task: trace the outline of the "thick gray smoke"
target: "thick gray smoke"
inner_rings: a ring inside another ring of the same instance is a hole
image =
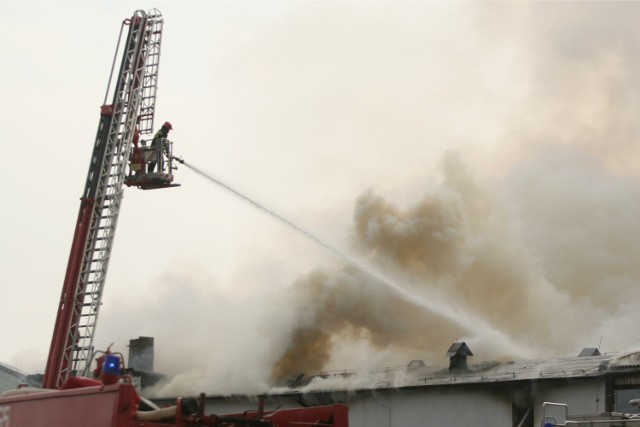
[[[564,309],[570,302],[566,295],[547,281],[543,271],[527,248],[501,204],[479,188],[455,154],[449,153],[443,161],[443,182],[431,186],[422,200],[404,210],[369,190],[357,199],[354,216],[354,236],[356,245],[373,266],[378,266],[398,283],[426,299],[437,299],[455,307],[454,316],[470,318],[477,327],[461,328],[455,319],[436,315],[427,308],[394,293],[366,273],[349,267],[335,273],[315,272],[293,284],[292,291],[297,298],[294,304],[302,308],[289,348],[277,364],[274,377],[324,369],[330,358],[331,343],[336,339],[351,340],[363,337],[376,349],[389,350],[406,358],[414,354],[438,363],[449,344],[462,338],[475,342],[476,351],[484,357],[525,356],[527,346],[542,346],[564,351],[571,349],[575,342],[566,339],[566,335],[577,335],[582,321]],[[509,347],[495,341],[481,323],[509,336],[513,345]],[[561,336],[554,333],[558,321],[566,327]],[[521,351],[516,354],[510,352],[519,347]]]
[[[442,162],[442,181],[429,187],[421,200],[403,208],[370,191],[357,198],[354,216],[354,234],[357,247],[375,264],[426,296],[445,294],[459,312],[484,321],[505,334],[530,355],[571,354],[586,346],[597,346],[601,340],[611,349],[627,348],[637,342],[638,334],[627,328],[639,319],[633,308],[640,293],[640,229],[636,226],[640,213],[640,183],[638,177],[638,109],[639,43],[631,18],[639,7],[635,4],[610,9],[603,3],[590,4],[577,10],[573,4],[499,5],[503,13],[494,14],[493,8],[479,8],[477,25],[491,43],[508,44],[490,21],[518,18],[511,34],[530,60],[530,94],[513,119],[504,141],[503,155],[483,161],[510,164],[506,175],[492,170],[493,179],[486,182],[468,171],[457,154],[449,153]],[[305,314],[276,370],[276,375],[323,368],[331,359],[326,347],[337,336],[357,332],[377,350],[393,347],[395,355],[411,349],[437,362],[449,344],[461,337],[452,322],[394,306],[394,299],[387,299],[391,313],[377,309],[376,299],[384,298],[363,285],[370,280],[355,273],[346,280],[341,272],[325,276],[315,273],[295,285],[315,291],[301,296],[301,303],[320,315]],[[479,331],[463,331],[483,358],[510,356],[508,349],[497,347]],[[325,351],[305,359],[305,351],[321,342]],[[363,315],[356,307],[373,307]]]
[[[452,342],[465,339],[478,359],[576,354],[582,347],[602,345],[601,351],[619,351],[638,344],[640,315],[634,304],[640,295],[640,170],[638,136],[640,132],[640,36],[635,29],[640,3],[479,3],[473,6],[473,29],[464,34],[479,52],[467,62],[452,64],[447,96],[434,101],[467,103],[466,115],[451,109],[443,122],[475,127],[465,135],[473,141],[441,155],[439,171],[416,167],[405,188],[391,188],[387,182],[371,182],[371,189],[354,191],[353,220],[344,238],[351,254],[407,292],[403,295],[374,276],[346,263],[336,266],[321,263],[288,285],[243,293],[241,281],[232,293],[208,275],[184,275],[177,267],[159,280],[156,293],[137,311],[146,326],[138,334],[155,336],[157,369],[178,375],[157,393],[262,391],[290,375],[327,369],[360,369],[398,364],[420,357],[430,363],[444,363],[444,353]],[[397,139],[419,139],[418,145],[441,144],[421,128],[404,126],[428,120],[418,104],[431,111],[429,90],[408,85],[404,91],[425,97],[409,111],[375,112],[370,124],[378,129],[384,121],[376,118],[402,116],[402,120],[383,129]],[[476,86],[465,79],[478,67],[491,79],[497,100],[474,93]],[[455,129],[442,130],[435,121],[427,126],[438,136],[452,138]],[[135,323],[123,318],[121,343],[137,333],[123,326]],[[334,123],[344,135],[365,134],[346,127],[346,121]],[[423,57],[407,76],[421,75]],[[447,307],[447,313],[430,310],[429,304]],[[374,100],[379,92],[357,88]],[[407,177],[403,163],[392,166]],[[366,102],[358,98],[353,111]],[[356,77],[341,84],[356,85]],[[482,112],[481,120],[468,111]],[[168,313],[183,313],[168,320]],[[397,64],[411,70],[410,63]]]

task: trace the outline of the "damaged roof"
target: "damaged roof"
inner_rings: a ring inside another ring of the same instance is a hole
[[[611,368],[636,368],[640,367],[640,350],[636,350],[622,354],[612,358],[611,359],[609,364]]]
[[[573,379],[597,377],[623,369],[640,368],[640,352],[634,352],[620,355],[616,354],[601,355],[597,352],[591,352],[592,355],[586,356],[563,357],[508,361],[493,361],[477,363],[469,363],[468,369],[451,371],[448,365],[429,366],[413,361],[407,366],[388,368],[372,372],[347,371],[318,373],[299,375],[285,387],[277,387],[270,390],[269,394],[304,393],[314,391],[350,391],[374,389],[456,385],[473,385],[530,380]]]

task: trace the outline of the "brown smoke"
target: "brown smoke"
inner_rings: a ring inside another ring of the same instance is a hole
[[[640,133],[638,85],[640,40],[633,21],[640,8],[639,3],[593,3],[586,4],[552,3],[484,4],[476,8],[475,23],[481,50],[488,55],[503,50],[517,52],[516,61],[523,67],[505,67],[499,75],[507,82],[522,82],[522,86],[499,85],[499,93],[520,92],[523,96],[514,107],[495,152],[476,152],[475,165],[481,165],[493,181],[482,178],[451,152],[444,156],[440,182],[425,185],[424,196],[403,207],[391,201],[393,196],[366,192],[356,199],[353,229],[354,247],[373,265],[405,288],[427,299],[434,294],[460,314],[496,329],[532,355],[573,354],[583,347],[598,345],[600,339],[614,351],[640,339],[633,324],[640,318],[633,306],[640,294],[640,227],[640,192],[637,139]],[[392,349],[397,355],[409,351],[441,362],[448,343],[461,338],[472,340],[475,357],[491,358],[506,352],[491,344],[482,328],[473,331],[452,327],[451,319],[420,313],[422,306],[411,312],[397,300],[392,323],[373,320],[380,315],[376,309],[364,310],[356,317],[325,302],[353,298],[341,288],[344,277],[327,272],[322,286],[323,297],[313,301],[297,293],[306,309],[325,313],[321,316],[305,315],[331,346],[342,340],[366,340],[376,350]],[[306,343],[291,341],[281,360],[296,360],[296,372],[320,367],[317,360],[308,366],[296,346]],[[359,297],[368,308],[376,292],[364,276]],[[487,120],[491,120],[491,100],[484,100],[476,108],[488,109]],[[305,288],[311,277],[293,284]],[[425,331],[440,331],[423,340]],[[367,330],[354,337],[352,330]],[[405,325],[399,335],[395,325]],[[474,157],[470,149],[465,160]],[[330,353],[323,362],[331,363]]]
[[[548,283],[501,210],[499,203],[476,185],[455,153],[448,153],[443,162],[443,179],[439,185],[433,185],[421,200],[404,210],[370,191],[363,193],[356,201],[354,217],[354,235],[356,246],[369,262],[397,278],[396,283],[426,299],[443,295],[458,315],[477,319],[527,345],[548,341],[562,347],[562,342],[552,336],[554,322],[561,318],[569,329],[572,322],[562,314],[563,295]],[[330,359],[331,336],[354,340],[354,330],[377,349],[393,348],[399,353],[416,352],[427,357],[441,356],[449,344],[463,336],[473,337],[486,332],[463,327],[450,317],[444,316],[398,293],[374,277],[352,266],[336,272],[315,272],[293,284],[292,289],[297,306],[304,307],[287,349],[276,364],[272,377],[281,379],[289,375],[322,369]],[[504,348],[491,351],[484,356],[498,356],[510,350]]]
[[[156,335],[156,343],[184,341],[166,360],[179,361],[190,355],[189,366],[204,365],[193,377],[215,390],[236,391],[308,371],[376,367],[422,358],[429,363],[447,363],[443,354],[453,340],[466,340],[478,360],[504,356],[543,356],[575,354],[583,347],[603,345],[601,351],[618,351],[638,342],[640,316],[635,303],[640,295],[640,219],[639,143],[640,34],[636,30],[640,2],[560,3],[495,2],[463,5],[439,32],[425,32],[429,10],[400,14],[410,25],[399,25],[386,14],[373,14],[373,27],[362,14],[357,28],[352,20],[329,13],[320,20],[315,12],[296,22],[310,40],[280,24],[271,51],[251,38],[252,52],[241,48],[228,76],[247,70],[238,87],[254,84],[247,93],[272,88],[267,99],[280,99],[292,83],[291,68],[301,79],[294,98],[286,98],[297,110],[282,110],[269,121],[267,108],[256,116],[278,129],[277,137],[260,146],[266,151],[288,152],[278,142],[303,139],[306,147],[323,147],[322,161],[310,164],[322,172],[324,196],[312,197],[309,210],[283,212],[302,220],[359,192],[368,185],[376,186],[354,198],[351,253],[408,293],[402,293],[354,266],[328,267],[311,255],[302,269],[291,268],[298,251],[268,244],[264,254],[248,257],[237,269],[257,274],[232,281],[236,291],[227,294],[214,278],[187,277],[177,270],[174,278],[159,278],[165,288],[151,304],[122,311],[145,318],[143,335]],[[298,169],[281,168],[287,178],[273,187],[298,197],[312,188],[305,179],[315,171],[292,162]],[[340,239],[335,211],[311,228],[321,237]],[[445,147],[457,149],[444,155],[439,176],[434,182],[430,161]],[[309,271],[295,282],[271,270]],[[181,310],[193,316],[171,316],[175,301],[186,301]],[[265,67],[245,67],[246,58],[263,57]],[[279,50],[291,40],[303,40],[292,54]],[[254,126],[261,141],[271,126]],[[267,85],[253,69],[269,70]],[[209,254],[213,271],[222,253]],[[471,18],[475,28],[468,28],[459,15]],[[123,319],[118,331],[138,322]],[[285,68],[272,67],[276,58],[284,59]],[[237,96],[234,85],[221,99]],[[425,7],[426,3],[410,3],[402,7]],[[430,43],[442,44],[443,49],[429,50]],[[330,57],[314,56],[320,51],[331,52]],[[185,330],[198,339],[184,340]],[[209,230],[213,240],[221,227]],[[247,103],[240,102],[236,111],[244,111]],[[341,173],[327,173],[327,164]],[[291,128],[292,133],[281,136],[279,131]],[[292,282],[283,293],[278,286]],[[204,351],[214,341],[215,351]],[[245,292],[252,283],[257,291]],[[389,2],[376,5],[394,8]]]
[[[287,349],[276,363],[272,375],[272,379],[279,380],[294,374],[322,370],[330,357],[332,341],[337,337],[349,340],[364,336],[377,348],[397,347],[411,349],[417,347],[426,349],[429,343],[443,342],[447,337],[460,335],[462,330],[458,325],[448,323],[439,316],[404,298],[378,280],[350,266],[331,273],[317,270],[292,284],[292,296],[299,308],[299,316]]]

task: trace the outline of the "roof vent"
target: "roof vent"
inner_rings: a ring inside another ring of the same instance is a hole
[[[584,348],[580,353],[578,356],[579,357],[595,356],[599,356],[601,355],[600,351],[596,348]]]
[[[409,362],[409,363],[407,366],[407,368],[412,369],[425,367],[426,365],[424,361],[420,359],[416,359]]]
[[[138,337],[140,338],[130,340],[129,347],[128,367],[135,370],[142,371],[153,372],[154,368],[154,337]]]
[[[473,356],[473,354],[466,344],[467,343],[461,342],[456,342],[458,343],[453,343],[445,355],[450,358],[449,370],[467,370],[467,356]]]
[[[303,378],[304,378],[305,374],[303,373],[301,373],[294,379],[287,381],[287,383],[288,387],[293,388],[301,386]]]

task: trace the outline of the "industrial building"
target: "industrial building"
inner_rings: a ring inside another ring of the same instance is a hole
[[[265,409],[269,410],[341,403],[349,406],[349,426],[354,427],[428,426],[433,427],[472,426],[514,426],[523,427],[542,426],[545,416],[553,416],[555,423],[562,424],[567,420],[562,408],[547,407],[546,415],[543,410],[543,402],[558,402],[568,405],[569,419],[629,419],[639,410],[628,402],[640,397],[640,352],[601,354],[596,348],[586,348],[577,356],[523,360],[472,363],[468,358],[474,355],[465,343],[454,343],[445,354],[450,363],[438,366],[430,366],[419,360],[410,361],[406,366],[384,369],[376,372],[354,372],[350,371],[300,374],[285,386],[271,389],[265,396],[209,396],[207,400],[207,411],[215,413],[241,412],[256,405],[260,397],[265,400]],[[628,422],[630,426],[640,424]]]
[[[323,405],[346,404],[349,411],[349,427],[427,426],[431,427],[468,426],[502,426],[525,427],[541,426],[551,417],[554,425],[570,425],[572,420],[618,420],[613,425],[640,426],[640,418],[633,419],[638,412],[637,402],[640,397],[640,350],[613,354],[601,354],[597,348],[585,348],[576,356],[472,363],[473,353],[465,342],[456,342],[446,351],[441,365],[428,365],[422,360],[411,360],[404,366],[390,367],[371,372],[345,371],[302,373],[262,395],[210,395],[206,397],[206,411],[213,413],[239,413],[258,406],[262,398],[265,410],[289,409]],[[143,390],[165,378],[153,370],[153,337],[140,337],[129,342],[129,372],[139,389]],[[34,386],[42,378],[35,378],[5,364],[0,364],[0,392],[23,385]],[[176,399],[152,399],[161,406]],[[567,406],[548,406],[543,409],[545,402],[561,403]]]

